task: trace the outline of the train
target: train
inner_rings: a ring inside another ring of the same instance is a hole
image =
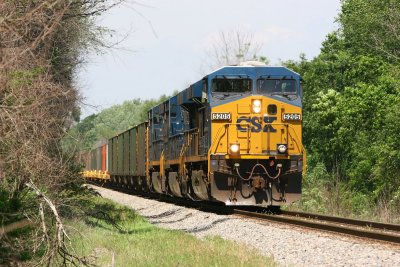
[[[302,182],[306,166],[306,153],[302,143],[302,95],[301,78],[299,74],[285,67],[260,65],[251,63],[235,66],[225,66],[208,74],[182,91],[149,110],[147,120],[111,138],[91,151],[85,152],[81,157],[85,166],[84,177],[91,181],[141,191],[149,191],[197,201],[207,201],[220,202],[226,205],[261,206],[282,206],[300,200],[302,191]]]

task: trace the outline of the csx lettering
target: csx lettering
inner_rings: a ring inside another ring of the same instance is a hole
[[[276,129],[270,124],[278,118],[276,117],[263,116],[263,123],[265,123],[264,127],[262,128],[261,123],[261,121],[260,123],[261,117],[253,116],[255,117],[249,117],[243,116],[238,118],[236,122],[237,124],[237,130],[242,132],[246,132],[247,131],[247,127],[242,127],[244,126],[239,124],[242,122],[246,122],[251,125],[251,132],[260,132],[261,130],[262,129],[264,133],[265,132],[276,132]]]
[[[266,125],[264,127],[263,132],[276,132],[276,129],[270,124],[278,118],[276,117],[272,117],[264,116],[264,123],[266,123]]]

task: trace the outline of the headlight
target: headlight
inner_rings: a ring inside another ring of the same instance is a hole
[[[286,153],[287,151],[287,145],[283,144],[279,144],[277,147],[278,152],[282,154]]]
[[[255,99],[257,100],[253,100],[252,103],[252,109],[254,113],[260,113],[261,111],[261,104],[262,104],[261,100]]]
[[[236,143],[235,144],[231,144],[229,148],[230,155],[231,154],[239,154],[240,152],[240,145]]]

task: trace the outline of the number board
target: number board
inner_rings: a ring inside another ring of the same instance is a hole
[[[211,117],[212,121],[230,121],[231,119],[231,113],[227,112],[228,113],[212,113]]]
[[[283,113],[282,116],[282,120],[285,121],[300,121],[302,120],[301,115],[302,114],[296,113]]]

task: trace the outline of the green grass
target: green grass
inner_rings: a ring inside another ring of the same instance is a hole
[[[116,205],[103,199],[97,199],[92,210],[101,210],[109,214],[118,227],[111,222],[108,217],[101,213],[97,213],[92,217],[87,217],[85,221],[79,220],[69,221],[74,226],[70,230],[73,242],[72,244],[78,254],[91,257],[94,263],[101,266],[111,266],[112,262],[117,266],[277,266],[272,260],[262,256],[254,249],[215,237],[200,239],[183,232],[163,229],[155,227],[126,207]]]

